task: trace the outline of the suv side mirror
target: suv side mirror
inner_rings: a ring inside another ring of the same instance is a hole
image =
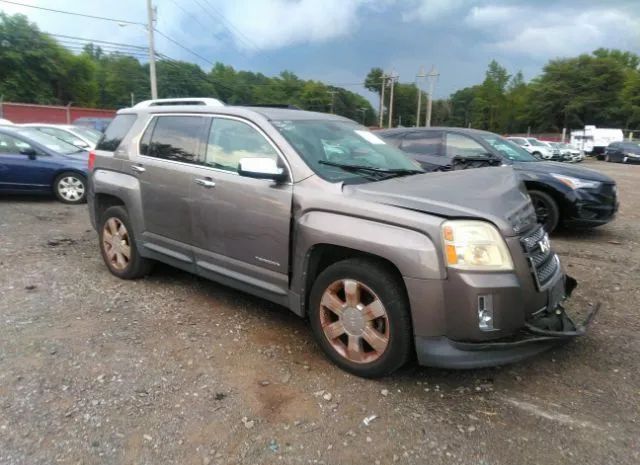
[[[258,179],[270,179],[279,182],[283,181],[287,179],[287,174],[283,168],[279,168],[275,159],[264,157],[258,158],[244,158],[240,159],[238,167],[238,175]]]
[[[32,160],[36,159],[37,152],[36,151],[36,150],[31,147],[27,147],[20,149],[20,154],[26,155]]]

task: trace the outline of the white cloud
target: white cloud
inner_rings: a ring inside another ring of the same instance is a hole
[[[407,22],[418,20],[424,22],[430,22],[450,14],[464,6],[467,6],[474,1],[472,0],[418,0],[412,8],[402,14],[403,20]]]
[[[634,17],[623,11],[612,8],[603,9],[599,8],[585,9],[581,11],[555,8],[546,11],[526,6],[519,7],[511,6],[489,6],[473,7],[464,20],[466,25],[482,31],[491,39],[485,44],[488,48],[516,55],[523,55],[538,59],[575,55],[604,46],[611,48],[636,49],[640,40],[640,17]]]
[[[237,46],[244,48],[274,49],[297,44],[322,42],[351,34],[356,31],[363,8],[368,7],[378,10],[394,2],[386,0],[382,3],[369,0],[242,0],[229,1],[225,0],[217,2],[216,9],[222,12],[227,21],[223,24],[233,36]]]

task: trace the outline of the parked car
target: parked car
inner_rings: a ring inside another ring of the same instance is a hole
[[[0,126],[3,125],[12,125],[14,124],[10,121],[6,119],[0,118]]]
[[[96,144],[101,137],[102,133],[94,129],[88,127],[68,125],[62,125],[38,123],[30,123],[28,124],[23,124],[24,127],[31,127],[56,138],[73,145],[84,150],[89,150],[94,149]]]
[[[567,227],[590,227],[602,225],[613,219],[618,207],[618,202],[615,181],[609,177],[596,171],[554,162],[542,161],[533,156],[516,144],[496,134],[479,130],[459,128],[408,128],[377,131],[379,135],[389,143],[409,153],[426,169],[451,166],[455,157],[464,158],[472,156],[490,156],[513,168],[523,180],[535,207],[538,220],[548,232],[552,232],[560,225]]]
[[[515,137],[508,137],[508,139],[517,144],[536,157],[545,160],[560,160],[560,153],[551,148],[550,146],[535,138]]]
[[[558,142],[546,142],[551,146],[559,151],[561,156],[561,160],[559,161],[564,161],[568,162],[575,163],[583,161],[585,157],[583,153],[579,150],[572,146],[566,143]]]
[[[605,151],[604,156],[605,161],[609,162],[628,163],[636,163],[640,162],[640,142],[626,141],[624,142],[617,142],[609,144]]]
[[[61,202],[73,204],[82,203],[86,200],[86,188],[88,153],[51,136],[45,134],[33,128],[28,128],[17,126],[0,127],[0,193],[23,194],[54,194]]]
[[[88,127],[103,133],[108,125],[109,125],[113,118],[95,117],[81,117],[73,121],[73,125],[78,126]]]
[[[529,197],[510,166],[445,173],[424,173],[414,161],[359,124],[335,115],[286,109],[201,105],[161,105],[144,105],[119,111],[90,159],[89,213],[99,237],[100,251],[110,273],[127,280],[147,274],[154,259],[284,305],[300,316],[308,318],[317,343],[333,362],[358,376],[373,377],[392,373],[416,353],[419,363],[430,366],[469,368],[508,363],[530,356],[583,333],[566,315],[560,303],[572,291],[576,281],[566,277],[543,229],[537,224]]]

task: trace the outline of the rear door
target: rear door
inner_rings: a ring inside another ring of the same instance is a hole
[[[272,300],[278,301],[287,297],[290,242],[292,187],[291,182],[275,183],[270,180],[248,178],[238,175],[238,164],[241,158],[265,157],[275,159],[287,170],[286,162],[273,142],[252,122],[238,118],[215,116],[209,128],[202,166],[196,169],[191,179],[192,191],[192,228],[195,248],[195,256],[200,273],[222,282],[249,290]]]
[[[403,151],[410,153],[425,169],[431,169],[449,164],[449,160],[444,156],[443,143],[443,132],[439,130],[423,130],[407,133],[402,140],[400,147]]]
[[[168,114],[152,116],[142,136],[137,153],[131,157],[130,166],[131,172],[138,177],[140,184],[144,225],[143,239],[145,248],[162,255],[164,260],[174,265],[183,267],[194,264],[191,246],[193,242],[191,215],[191,194],[192,180],[200,154],[204,147],[204,137],[210,118],[202,115]]]

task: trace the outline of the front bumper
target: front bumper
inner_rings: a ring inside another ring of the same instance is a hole
[[[445,337],[415,337],[415,344],[419,365],[444,368],[463,369],[480,368],[513,363],[533,356],[552,348],[563,344],[576,337],[584,335],[589,325],[599,310],[599,304],[594,307],[581,324],[575,324],[567,314],[561,303],[551,310],[545,309],[532,315],[525,323],[524,327],[513,336],[496,340],[477,342],[455,341]],[[577,283],[568,276],[565,280],[565,298],[569,296]]]
[[[570,227],[592,227],[605,224],[613,220],[619,208],[619,201],[615,184],[603,184],[599,187],[594,189],[578,189],[571,191],[566,197],[565,214],[564,225]]]

